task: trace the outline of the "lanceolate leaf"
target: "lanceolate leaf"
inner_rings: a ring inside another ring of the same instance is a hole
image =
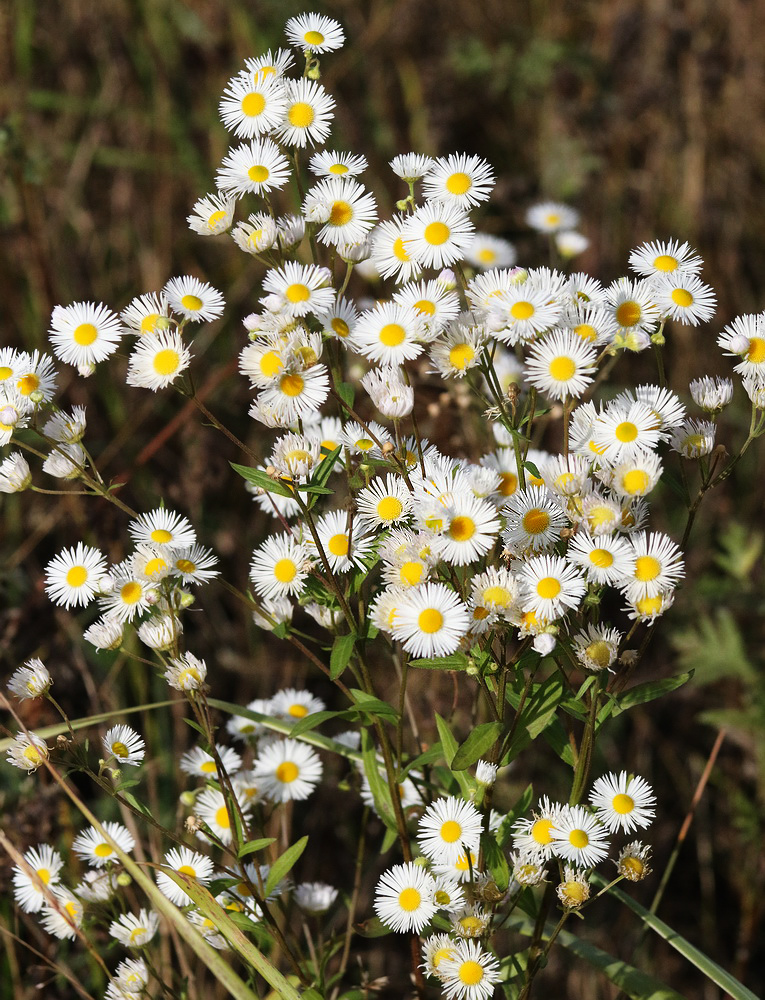
[[[289,847],[273,864],[269,871],[265,887],[265,896],[268,897],[278,884],[289,872],[303,853],[309,838],[305,836]]]
[[[333,680],[340,676],[346,668],[352,657],[357,636],[353,632],[348,634],[336,636],[332,648],[330,658],[330,676]]]
[[[294,493],[292,489],[284,483],[277,479],[273,479],[263,470],[230,463],[232,468],[241,476],[249,482],[259,487],[268,492],[287,497],[293,497]]]
[[[502,735],[503,727],[501,723],[497,721],[484,723],[475,727],[468,737],[460,746],[452,759],[451,766],[453,770],[464,770],[483,756],[496,742]]]
[[[435,718],[443,750],[443,754],[447,764],[451,768],[452,761],[458,749],[458,744],[445,720],[436,712]],[[457,770],[452,772],[462,791],[466,796],[470,794],[471,788],[470,778],[462,771]]]
[[[693,675],[693,669],[685,673],[668,678],[638,685],[623,693],[618,699],[618,708],[613,714],[617,714],[637,705],[646,703],[656,699],[669,692],[677,689],[689,681]]]

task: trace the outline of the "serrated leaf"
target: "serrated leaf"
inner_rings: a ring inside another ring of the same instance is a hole
[[[332,680],[337,679],[344,671],[348,665],[353,654],[356,642],[358,637],[354,632],[344,635],[337,635],[334,640],[330,657],[330,676]]]
[[[267,878],[265,886],[265,896],[267,897],[271,894],[278,884],[289,872],[293,867],[304,851],[308,841],[308,836],[304,836],[294,844],[289,847],[273,864],[270,869]]]
[[[446,670],[465,670],[469,662],[469,658],[463,653],[458,652],[444,657],[415,659],[410,661],[409,665],[415,667],[427,669]]]
[[[618,710],[615,714],[625,711],[637,705],[644,704],[656,699],[669,692],[675,690],[685,684],[692,678],[694,671],[690,670],[686,673],[667,678],[638,685],[621,694],[618,698]]]
[[[450,767],[454,770],[464,770],[483,756],[497,741],[502,736],[503,726],[498,720],[477,725],[464,742],[460,745],[453,758]]]
[[[247,481],[269,492],[286,497],[294,498],[294,493],[292,489],[280,481],[272,479],[264,470],[240,465],[234,463],[230,463],[232,468]]]
[[[276,842],[276,838],[270,838],[266,837],[250,841],[244,844],[239,851],[237,857],[241,858],[267,847]]]

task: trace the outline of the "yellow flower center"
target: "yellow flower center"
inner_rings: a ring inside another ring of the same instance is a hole
[[[473,620],[481,621],[489,617],[490,612],[487,608],[480,606],[476,606],[473,611]]]
[[[129,935],[129,939],[132,944],[136,943],[138,939],[147,933],[147,928],[139,926],[133,929]]]
[[[438,968],[439,964],[444,960],[448,960],[454,957],[455,953],[454,949],[447,946],[438,949],[433,955],[431,961],[434,968]]]
[[[118,741],[111,744],[111,749],[114,756],[122,759],[126,759],[129,757],[130,753],[129,749],[125,743]]]
[[[589,660],[593,662],[599,669],[603,669],[607,667],[611,658],[611,650],[608,644],[603,640],[597,640],[586,646],[585,653]]]
[[[270,378],[277,374],[283,366],[283,362],[277,351],[268,351],[260,359],[259,364],[262,374],[266,377]],[[291,288],[296,286],[290,286]]]
[[[535,535],[540,534],[547,530],[550,523],[550,516],[547,512],[537,508],[533,508],[526,513],[522,520],[523,528],[528,534]]]
[[[139,583],[132,581],[122,586],[120,593],[120,597],[123,603],[130,605],[138,602],[142,595],[142,589]]]
[[[418,620],[418,625],[421,630],[428,634],[432,634],[438,631],[442,628],[444,620],[441,612],[433,608],[428,608],[419,613]]]
[[[589,554],[589,561],[596,567],[602,569],[608,568],[613,565],[614,559],[612,553],[605,549],[599,548],[594,548]]]
[[[340,163],[334,163],[329,168],[329,173],[336,175],[343,175],[347,173],[349,169],[347,165]]]
[[[349,326],[345,321],[339,318],[334,318],[330,324],[332,329],[339,337],[344,338],[348,336],[350,331]]]
[[[69,569],[66,575],[66,583],[72,587],[79,587],[83,585],[88,578],[88,571],[84,566],[78,565]]]
[[[340,227],[348,224],[353,219],[353,208],[347,201],[339,200],[333,203],[329,219],[329,224]]]
[[[462,854],[455,863],[456,870],[461,871],[467,871],[471,866],[474,867],[477,863],[477,857],[472,851],[470,854],[469,861],[467,854]]]
[[[98,338],[98,331],[95,325],[91,323],[84,323],[77,326],[73,332],[73,338],[76,343],[81,346],[89,346]]]
[[[669,255],[659,255],[654,259],[653,263],[654,269],[664,272],[671,272],[677,269],[679,265],[677,259]]]
[[[163,572],[167,567],[165,560],[160,557],[156,557],[156,558],[149,560],[144,567],[144,574],[147,576],[152,576]]]
[[[418,890],[412,887],[408,887],[400,892],[398,901],[402,909],[408,912],[413,912],[421,905],[421,895]]]
[[[295,703],[288,708],[288,713],[291,717],[299,719],[305,717],[308,713],[308,708],[302,704]]]
[[[428,244],[436,246],[443,245],[449,238],[451,234],[449,227],[441,221],[436,221],[428,224],[425,228],[423,233],[423,237]]]
[[[538,596],[544,599],[554,599],[561,591],[561,584],[555,577],[546,577],[539,580],[536,588]]]
[[[379,518],[386,521],[394,520],[400,516],[403,510],[403,503],[396,497],[389,496],[384,498],[377,504],[376,511]]]
[[[559,213],[551,212],[553,213],[548,213],[545,217],[545,221],[548,226],[553,227],[557,226],[560,222],[560,217]]]
[[[288,120],[293,127],[300,128],[307,128],[313,123],[315,116],[314,110],[310,104],[305,102],[296,102],[289,108],[288,115]]]
[[[409,262],[410,257],[406,250],[402,237],[398,237],[393,244],[393,252],[397,259],[403,262]]]
[[[17,384],[17,389],[22,395],[27,396],[34,392],[39,387],[40,381],[38,377],[34,373],[30,373],[20,379]]]
[[[186,875],[192,878],[196,878],[196,871],[192,866],[188,865],[183,865],[177,869],[177,873]]]
[[[303,378],[298,374],[289,374],[282,377],[280,381],[280,389],[288,397],[294,398],[300,395],[303,391],[305,383]]]
[[[215,816],[215,821],[218,826],[223,829],[230,829],[230,818],[226,806],[224,805],[217,809]]]
[[[176,567],[181,573],[186,574],[193,573],[196,569],[195,563],[187,559],[180,559],[176,561]]]
[[[445,187],[449,193],[458,196],[463,195],[469,191],[472,186],[472,181],[469,175],[463,172],[455,172],[448,177],[445,183]]]
[[[449,361],[452,367],[462,370],[466,369],[467,365],[475,358],[475,351],[472,346],[466,343],[461,343],[452,347],[449,352]]]
[[[644,598],[637,601],[635,607],[641,615],[649,616],[657,614],[661,611],[662,601],[661,595],[649,598]]]
[[[339,533],[334,535],[329,539],[328,546],[330,553],[338,557],[347,556],[349,547],[349,542],[347,534],[343,533]]]
[[[402,325],[395,323],[389,323],[382,327],[379,333],[379,339],[382,344],[389,347],[394,347],[399,345],[406,339],[406,331]]]
[[[640,320],[642,315],[642,308],[635,300],[629,300],[620,304],[616,311],[616,319],[620,326],[625,327],[635,326]]]
[[[469,934],[474,934],[482,930],[482,921],[478,918],[474,916],[465,916],[458,921],[463,930]]]
[[[50,881],[51,875],[49,870],[45,868],[41,868],[36,870],[37,875],[43,883],[47,885]]]
[[[47,753],[43,753],[43,751],[34,744],[31,744],[24,749],[22,756],[34,766],[39,766],[47,755]]]
[[[567,903],[570,905],[579,905],[587,899],[588,895],[587,887],[579,881],[570,881],[563,884],[563,888]]]
[[[78,908],[76,903],[70,901],[64,904],[64,908],[69,917],[76,920],[78,913]]]
[[[470,518],[466,516],[457,516],[451,522],[449,529],[449,534],[452,539],[459,542],[467,541],[475,534],[476,528],[474,521]]]
[[[675,304],[681,307],[688,307],[692,305],[694,300],[692,294],[685,289],[679,288],[674,288],[671,294],[671,298]]]
[[[646,492],[650,483],[650,478],[646,470],[634,469],[627,472],[622,478],[622,487],[626,493],[631,495],[642,494]]]
[[[403,564],[399,574],[402,582],[412,586],[418,585],[422,577],[424,568],[422,564],[414,561],[410,561]]]
[[[101,858],[110,856],[113,852],[112,848],[109,844],[105,843],[100,843],[94,847],[94,854]]]
[[[504,496],[510,496],[517,490],[518,480],[515,474],[508,472],[502,472],[500,475],[499,493]]]
[[[644,863],[637,857],[631,856],[623,859],[620,864],[620,871],[624,871],[627,876],[630,880],[637,881],[642,879],[645,868]]]
[[[440,834],[442,840],[447,843],[454,843],[462,836],[462,828],[460,824],[453,820],[447,820],[441,825]]]
[[[247,172],[248,178],[254,183],[262,184],[267,181],[270,175],[268,168],[261,164],[255,164],[250,167]]]
[[[645,555],[637,558],[635,568],[635,579],[644,582],[654,580],[661,572],[661,564],[655,557]]]
[[[165,529],[154,529],[150,535],[151,540],[158,544],[166,544],[172,541],[173,537],[172,533]]]
[[[546,819],[542,818],[535,821],[530,830],[530,835],[535,842],[541,845],[546,845],[552,843],[552,838],[550,835],[550,830],[553,824],[551,819]]]
[[[494,250],[487,248],[483,248],[477,252],[477,257],[480,262],[486,264],[492,263],[496,258],[496,254]]]
[[[504,587],[499,585],[495,585],[487,588],[483,593],[482,598],[485,603],[497,606],[506,606],[510,604],[512,599],[510,592]]]
[[[522,321],[529,319],[530,317],[534,315],[535,309],[534,305],[527,301],[519,301],[514,303],[510,309],[510,313],[514,319]]]
[[[747,360],[754,364],[761,364],[765,359],[765,339],[756,337],[750,338],[749,347],[747,353]]]
[[[216,766],[214,760],[205,760],[200,766],[200,770],[204,773],[214,773],[216,770]]]
[[[261,93],[250,92],[241,101],[241,110],[244,115],[250,117],[257,117],[263,112],[266,106],[266,101]]]
[[[635,440],[638,435],[638,428],[633,422],[627,421],[623,421],[616,426],[614,434],[617,440],[623,443],[629,443]]]
[[[153,359],[153,366],[158,375],[165,376],[170,375],[178,369],[180,361],[180,356],[175,350],[169,349],[163,349],[156,354]]]
[[[142,318],[140,325],[141,334],[154,332],[159,315],[158,313],[151,313]]]
[[[461,963],[459,967],[458,974],[460,981],[465,985],[475,985],[481,982],[484,977],[484,971],[483,967],[479,962],[472,960],[466,960]]]
[[[290,783],[296,780],[299,775],[299,769],[297,765],[290,761],[285,761],[276,768],[275,775],[276,779],[284,783]]]
[[[594,342],[597,337],[597,331],[591,324],[579,324],[574,327],[573,332],[583,340],[590,342]]]
[[[320,45],[324,43],[325,37],[321,32],[314,30],[310,30],[305,33],[304,38],[305,42],[309,45]]]
[[[355,446],[360,450],[364,452],[369,451],[374,447],[374,443],[371,439],[362,437],[355,442]]]
[[[620,793],[613,798],[612,805],[615,812],[624,815],[632,812],[635,806],[634,800],[626,794]]]
[[[297,573],[297,568],[295,564],[291,559],[284,558],[276,562],[274,569],[274,575],[277,580],[282,583],[289,583],[294,579]]]
[[[217,210],[210,215],[207,221],[208,228],[213,229],[216,227],[219,222],[226,218],[226,212],[223,210]]]
[[[586,832],[580,829],[574,829],[569,834],[569,841],[571,845],[578,849],[583,849],[589,845],[589,838]]]
[[[195,295],[188,294],[181,297],[181,304],[187,311],[199,311],[203,305],[202,299]]]
[[[549,365],[549,373],[551,378],[557,381],[566,382],[570,380],[576,372],[576,365],[573,359],[565,356],[560,356],[553,359]]]
[[[0,366],[0,381],[4,381],[8,379],[13,373],[12,367],[4,366]]]

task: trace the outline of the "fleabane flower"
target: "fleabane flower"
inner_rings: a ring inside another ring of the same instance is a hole
[[[278,125],[283,115],[286,103],[283,82],[272,76],[255,80],[251,73],[244,72],[228,81],[219,105],[219,111],[222,122],[229,131],[233,131],[238,137],[249,139],[268,132]]]
[[[82,922],[84,910],[83,905],[72,891],[58,884],[51,889],[52,899],[46,901],[42,908],[41,919],[41,925],[46,932],[60,939],[75,939],[78,930]]]
[[[56,306],[52,312],[49,336],[56,356],[66,363],[78,366],[95,364],[104,360],[116,351],[124,331],[118,316],[102,304],[87,302],[77,302],[67,307]]]
[[[410,932],[419,933],[429,922],[437,908],[434,898],[436,887],[435,878],[421,867],[410,862],[394,866],[383,874],[377,884],[375,891],[374,909],[382,924],[399,933]]]
[[[147,333],[158,332],[165,324],[169,324],[170,306],[166,296],[163,292],[152,292],[134,297],[129,304],[120,314],[120,318],[127,332],[142,336]]]
[[[178,332],[168,330],[157,334],[147,334],[139,339],[130,357],[126,381],[128,385],[150,389],[155,392],[172,384],[179,375],[188,368],[192,356]]]
[[[254,778],[264,797],[270,801],[277,803],[305,799],[311,795],[322,776],[323,770],[322,762],[316,753],[303,743],[290,739],[275,741],[262,749],[253,764],[252,770]]]
[[[668,241],[656,241],[643,244],[631,252],[629,258],[629,265],[632,270],[644,277],[697,274],[703,266],[703,260],[690,246],[688,242],[680,243],[677,239]]]
[[[294,898],[298,906],[306,913],[315,915],[325,913],[335,902],[339,894],[337,889],[329,884],[318,882],[300,883],[295,887]]]
[[[474,940],[462,940],[455,943],[453,952],[445,957],[438,965],[438,973],[444,997],[448,1000],[489,1000],[501,978],[500,968],[498,959]]]
[[[502,538],[510,549],[517,553],[526,552],[534,553],[551,547],[559,538],[561,529],[568,524],[568,519],[556,497],[544,487],[530,486],[524,490],[518,490],[511,494],[501,510],[507,520]]]
[[[399,369],[393,366],[387,366],[384,368],[371,370],[361,379],[361,383],[368,393],[377,410],[388,419],[399,419],[410,414],[414,404],[414,389],[405,383]]]
[[[593,430],[593,440],[598,454],[608,461],[614,463],[631,458],[641,451],[652,451],[666,435],[661,430],[655,412],[645,403],[636,401],[628,405],[615,402],[606,407],[605,411],[596,418]]]
[[[262,597],[270,598],[300,594],[310,567],[308,550],[305,545],[296,541],[289,534],[269,538],[254,551],[250,571],[250,577],[255,588]]]
[[[516,263],[517,253],[513,244],[503,238],[484,233],[476,233],[466,253],[466,259],[473,267],[485,270],[496,268],[506,268],[511,267]]]
[[[313,155],[309,162],[309,168],[315,175],[323,177],[353,177],[365,171],[369,165],[364,155],[324,150]]]
[[[740,357],[740,361],[733,369],[743,376],[757,376],[761,381],[765,381],[765,314],[759,314],[748,314],[737,317],[725,327],[717,339],[717,344],[722,348],[724,353]]]
[[[441,583],[428,583],[408,589],[400,598],[393,623],[393,635],[401,641],[406,651],[417,657],[446,656],[456,651],[470,624],[470,616],[467,608],[455,593]]]
[[[212,861],[207,857],[186,847],[172,849],[165,855],[164,864],[170,869],[195,881],[200,884],[205,885],[212,880],[214,869]],[[156,883],[161,892],[174,904],[182,907],[192,902],[187,893],[164,871],[159,871],[156,876]]]
[[[215,236],[227,232],[232,224],[236,202],[234,198],[217,194],[211,194],[196,201],[193,207],[192,214],[187,217],[187,222],[191,230],[202,236]],[[153,330],[146,330],[145,332],[156,332]]]
[[[263,56],[245,58],[246,71],[251,74],[255,82],[271,79],[278,79],[284,77],[289,70],[294,66],[295,59],[293,53],[288,49],[280,48],[275,51],[269,49]]]
[[[109,729],[102,740],[104,751],[109,757],[113,757],[120,764],[126,764],[132,766],[138,766],[143,761],[145,754],[145,741],[135,730],[125,725],[119,725]]]
[[[109,863],[118,861],[118,856],[114,844],[125,853],[130,853],[135,845],[135,841],[131,833],[121,824],[114,822],[104,822],[102,826],[106,836],[93,826],[82,832],[73,840],[72,847],[74,852],[92,867],[99,868]]]
[[[561,230],[572,229],[576,227],[579,221],[579,212],[567,205],[556,202],[544,202],[531,206],[526,213],[526,224],[541,233],[554,233]]]
[[[332,511],[319,518],[316,523],[316,531],[327,559],[333,572],[341,573],[348,571],[354,566],[363,569],[365,558],[370,554],[374,539],[372,535],[366,532],[362,526],[355,524],[355,530],[345,511]]]
[[[295,81],[285,80],[286,105],[280,122],[275,133],[276,138],[286,145],[301,147],[323,143],[329,134],[331,122],[334,116],[335,102],[322,85],[306,78]]]
[[[652,849],[638,841],[634,841],[623,848],[616,862],[618,873],[627,880],[636,882],[645,879],[652,871],[649,861]]]
[[[397,365],[421,355],[423,349],[421,341],[424,330],[423,318],[413,308],[391,303],[379,303],[371,310],[365,311],[361,316],[355,329],[349,339],[352,347],[367,358],[381,365]]]
[[[109,925],[109,935],[128,948],[140,948],[149,943],[155,935],[159,927],[159,916],[151,910],[141,909],[138,914],[126,913],[122,914]]]
[[[650,533],[641,531],[630,535],[628,540],[633,552],[634,566],[631,576],[624,581],[622,587],[629,601],[635,602],[645,598],[653,598],[663,592],[673,590],[684,575],[684,564],[680,547],[663,533],[654,532]]]
[[[489,306],[488,327],[494,337],[501,342],[512,345],[533,340],[541,333],[556,324],[561,316],[562,306],[550,293],[548,289],[538,288],[528,282],[512,285],[493,297]]]
[[[440,280],[411,281],[395,292],[392,300],[399,304],[412,307],[421,317],[426,327],[425,339],[432,340],[452,321],[458,318],[460,311],[459,299],[455,291],[446,287]]]
[[[634,557],[632,549],[626,540],[618,536],[591,536],[585,531],[579,531],[569,543],[566,555],[569,561],[584,571],[588,580],[597,584],[608,584],[617,586],[630,577],[634,570]]]
[[[285,27],[285,32],[290,43],[296,47],[318,53],[322,53],[337,50],[344,44],[345,38],[340,22],[326,16],[314,13],[304,13],[290,18]]]
[[[53,682],[48,670],[39,658],[32,658],[12,674],[8,682],[8,689],[18,698],[22,700],[33,700],[46,694]]]
[[[163,291],[172,310],[190,321],[202,321],[209,322],[219,317],[223,314],[225,303],[223,297],[220,292],[208,283],[189,275],[171,278],[164,287]]]
[[[393,219],[382,222],[373,231],[371,237],[371,259],[382,278],[394,277],[399,281],[407,281],[421,273],[421,265],[410,253],[404,241],[404,229],[406,217],[396,215]]]
[[[521,586],[520,605],[525,612],[532,612],[538,619],[553,620],[578,607],[587,589],[585,580],[576,568],[570,565],[561,557],[544,555],[531,558],[522,564],[518,577]]]
[[[731,379],[714,376],[704,376],[689,383],[689,390],[696,405],[709,413],[718,413],[731,402],[733,395],[733,383]]]
[[[565,866],[563,880],[556,888],[556,893],[563,907],[569,910],[577,909],[585,903],[590,896],[590,885],[585,873],[574,867]]]
[[[623,634],[617,630],[607,626],[590,624],[585,631],[578,633],[572,640],[572,647],[577,660],[587,669],[597,671],[610,668],[615,661]]]
[[[164,676],[169,685],[176,690],[187,692],[199,690],[204,684],[207,673],[207,667],[205,661],[186,651],[179,659],[172,659],[165,672]]]
[[[413,503],[411,496],[404,482],[396,475],[388,473],[384,480],[375,478],[369,486],[361,490],[356,497],[357,520],[362,524],[375,528],[383,527],[387,528],[406,521],[412,511]]]
[[[389,164],[394,173],[407,183],[414,183],[427,175],[434,165],[435,161],[430,157],[415,153],[408,153],[395,156]]]
[[[264,194],[283,188],[290,176],[290,164],[286,157],[272,140],[266,137],[261,137],[232,149],[224,158],[216,176],[216,183],[219,191],[238,199],[247,193]]]
[[[451,796],[437,799],[426,809],[418,824],[418,844],[423,853],[435,862],[446,864],[453,863],[465,849],[478,850],[482,828],[482,817],[473,803]]]
[[[590,796],[590,801],[596,810],[598,818],[613,834],[621,830],[628,833],[638,828],[645,828],[650,825],[655,815],[656,798],[650,785],[640,776],[627,777],[627,772],[623,771],[618,775],[610,773],[595,780]]]
[[[686,324],[695,326],[712,318],[715,312],[717,302],[714,290],[695,275],[687,273],[685,274],[668,276],[654,279],[653,284],[655,302],[663,317]]]
[[[402,238],[405,249],[409,256],[423,267],[432,268],[443,268],[463,259],[472,241],[475,232],[473,224],[466,212],[459,206],[435,201],[431,201],[416,209],[413,215],[407,217],[402,228]]]
[[[306,220],[324,223],[317,233],[318,239],[324,244],[337,246],[360,243],[372,229],[377,218],[377,211],[374,197],[352,178],[330,177],[319,182],[307,192],[302,208]]]
[[[441,557],[448,563],[459,566],[474,562],[489,551],[493,546],[500,527],[500,521],[494,505],[487,500],[478,498],[471,493],[458,492],[447,496],[443,530],[439,538],[438,551]]]
[[[60,854],[47,844],[42,844],[26,851],[22,858],[30,870],[19,864],[13,866],[13,894],[16,902],[25,913],[39,913],[46,901],[44,889],[49,886],[53,887],[60,882],[60,873],[64,863]]]
[[[524,375],[527,381],[553,399],[578,398],[592,382],[596,371],[597,351],[574,332],[558,331],[531,346],[524,368]]]
[[[128,532],[136,545],[144,544],[156,546],[162,553],[171,553],[179,549],[192,545],[196,542],[196,534],[193,527],[187,518],[163,506],[140,516],[129,524]]]
[[[430,344],[430,356],[436,370],[444,377],[462,378],[480,362],[487,339],[487,332],[483,326],[467,326],[459,322],[451,323],[446,331]]]
[[[660,312],[654,300],[653,286],[645,280],[634,281],[624,277],[613,282],[606,290],[606,300],[607,306],[619,328],[615,343],[619,346],[624,346],[632,350],[640,350],[649,345],[644,338],[633,344],[628,338],[630,334],[640,333],[647,336],[655,331],[660,319]]]
[[[437,158],[423,181],[423,196],[428,200],[438,201],[459,206],[468,209],[489,199],[495,180],[492,168],[484,159],[476,155],[452,154],[444,158]]]
[[[327,268],[287,261],[282,268],[269,270],[264,280],[263,287],[265,292],[278,297],[280,306],[289,317],[299,317],[311,313],[324,312],[334,304],[335,298],[331,274]]]
[[[581,806],[570,807],[566,806],[558,814],[549,832],[554,844],[554,853],[560,858],[583,868],[590,868],[606,857],[608,852],[608,841],[606,835],[606,829],[597,818],[589,813]]]
[[[45,585],[46,592],[52,601],[67,608],[71,606],[87,606],[100,589],[102,579],[106,574],[106,557],[97,549],[78,543],[74,549],[66,549],[48,563],[45,569],[46,580]]]
[[[670,443],[672,449],[687,459],[697,459],[712,452],[715,446],[716,424],[712,421],[688,419],[679,427],[674,429],[671,436]]]
[[[0,464],[0,492],[11,493],[24,491],[31,485],[32,479],[31,471],[25,457],[19,452],[14,452],[7,456]]]

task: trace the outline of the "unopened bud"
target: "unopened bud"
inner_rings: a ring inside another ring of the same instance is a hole
[[[172,326],[172,321],[169,317],[160,315],[156,318],[154,326],[156,331],[167,330]]]
[[[130,875],[126,872],[122,872],[116,877],[117,884],[121,887],[127,887],[132,884],[132,879]]]
[[[387,440],[382,447],[382,454],[386,456],[391,454],[395,449],[393,443]]]
[[[193,807],[196,797],[196,793],[190,789],[180,793],[179,800],[182,805],[186,807]]]
[[[181,591],[179,595],[180,599],[180,608],[183,609],[187,608],[191,606],[195,603],[196,598],[191,592],[185,591]]]
[[[42,391],[37,389],[29,394],[29,398],[31,402],[37,405],[41,404],[44,400],[44,395]]]
[[[6,427],[15,427],[19,419],[20,415],[16,409],[12,406],[5,406],[0,412],[0,424]]]

